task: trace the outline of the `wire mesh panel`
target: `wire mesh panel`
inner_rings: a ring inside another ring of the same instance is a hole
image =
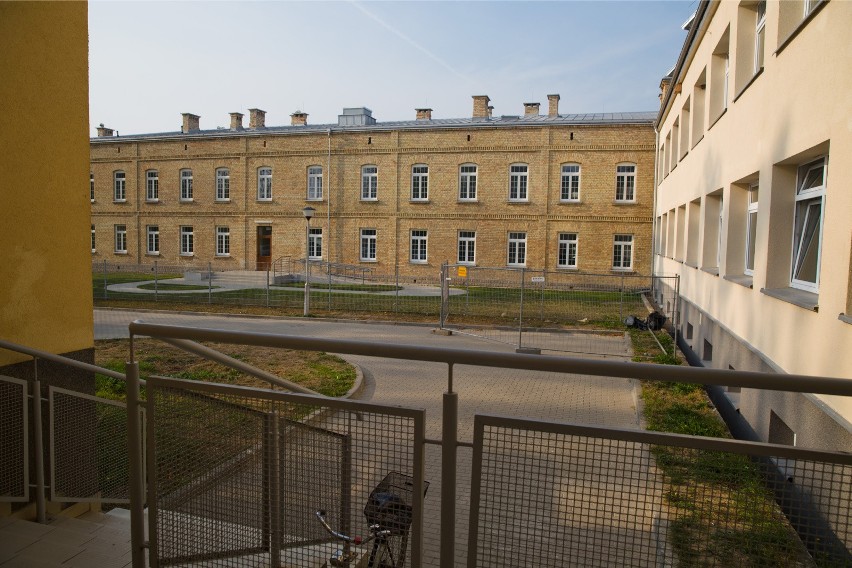
[[[768,445],[623,430],[612,430],[494,417],[476,416],[469,557],[469,566],[852,566],[849,548],[852,525],[849,481],[852,470],[852,456]]]
[[[9,377],[0,377],[0,502],[25,502],[29,500],[28,463],[28,439],[29,425],[27,391],[27,382],[22,380]]]
[[[336,553],[350,552],[359,557],[371,552],[337,540],[326,531],[315,513],[324,510],[329,525],[344,534],[369,536],[369,526],[363,512],[369,494],[390,470],[413,475],[415,467],[415,431],[418,421],[422,430],[422,412],[241,387],[151,377],[148,382],[149,434],[149,517],[151,521],[152,549],[160,564],[191,562],[214,567],[227,559],[227,566],[321,566]]]
[[[51,412],[50,425],[51,455],[51,500],[61,502],[98,502],[124,504],[129,503],[129,458],[126,404],[51,386],[49,394]]]

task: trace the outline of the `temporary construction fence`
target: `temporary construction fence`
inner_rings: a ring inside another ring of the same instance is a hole
[[[441,328],[469,334],[512,345],[521,350],[548,350],[607,355],[630,355],[623,340],[625,320],[629,315],[644,320],[651,308],[661,312],[677,331],[679,281],[677,276],[644,276],[632,274],[595,274],[522,268],[499,268],[444,264],[442,268]]]

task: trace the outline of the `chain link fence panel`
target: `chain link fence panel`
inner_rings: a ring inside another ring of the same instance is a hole
[[[27,396],[28,385],[26,381],[4,376],[0,378],[0,502],[27,502],[29,498],[29,404]]]

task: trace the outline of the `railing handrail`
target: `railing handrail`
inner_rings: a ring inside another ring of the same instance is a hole
[[[229,343],[379,357],[488,367],[495,367],[598,376],[713,385],[720,385],[791,392],[852,396],[852,380],[840,378],[691,367],[578,358],[572,357],[510,353],[498,353],[487,351],[429,347],[335,339],[313,338],[254,332],[213,329],[200,329],[191,327],[148,323],[138,320],[129,325],[131,338],[136,335]]]
[[[0,339],[0,348],[15,352],[23,353],[32,357],[47,360],[77,368],[83,370],[89,371],[125,381],[127,380],[126,375],[122,373],[59,355],[41,350]],[[144,385],[144,381],[139,382]]]

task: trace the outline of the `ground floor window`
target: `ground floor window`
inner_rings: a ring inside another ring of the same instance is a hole
[[[365,261],[375,261],[377,258],[377,231],[374,229],[361,229],[361,240],[360,238],[361,245],[360,260]]]
[[[411,233],[410,261],[413,263],[423,263],[427,262],[427,230],[412,230]]]
[[[194,234],[193,227],[189,226],[180,226],[180,254],[186,256],[190,256],[194,254]]]
[[[114,250],[118,253],[127,253],[127,238],[126,225],[121,225],[115,225],[114,229],[115,241],[115,245]]]
[[[323,228],[309,228],[308,250],[308,257],[312,260],[318,260],[322,259],[322,250]]]
[[[475,262],[476,235],[475,231],[460,231],[458,239],[458,264],[474,264]]]
[[[148,225],[146,229],[146,238],[147,246],[146,250],[147,254],[158,255],[160,251],[160,235],[158,226],[152,226]]]
[[[508,255],[507,264],[510,266],[524,266],[526,258],[526,233],[522,232],[510,232],[508,242]]]
[[[577,268],[577,257],[578,241],[576,233],[561,233],[559,236],[557,262],[557,266],[561,268]]]
[[[613,269],[618,270],[628,270],[632,269],[632,257],[633,235],[615,235],[613,246]]]
[[[229,227],[216,227],[216,256],[230,256],[230,231]]]

